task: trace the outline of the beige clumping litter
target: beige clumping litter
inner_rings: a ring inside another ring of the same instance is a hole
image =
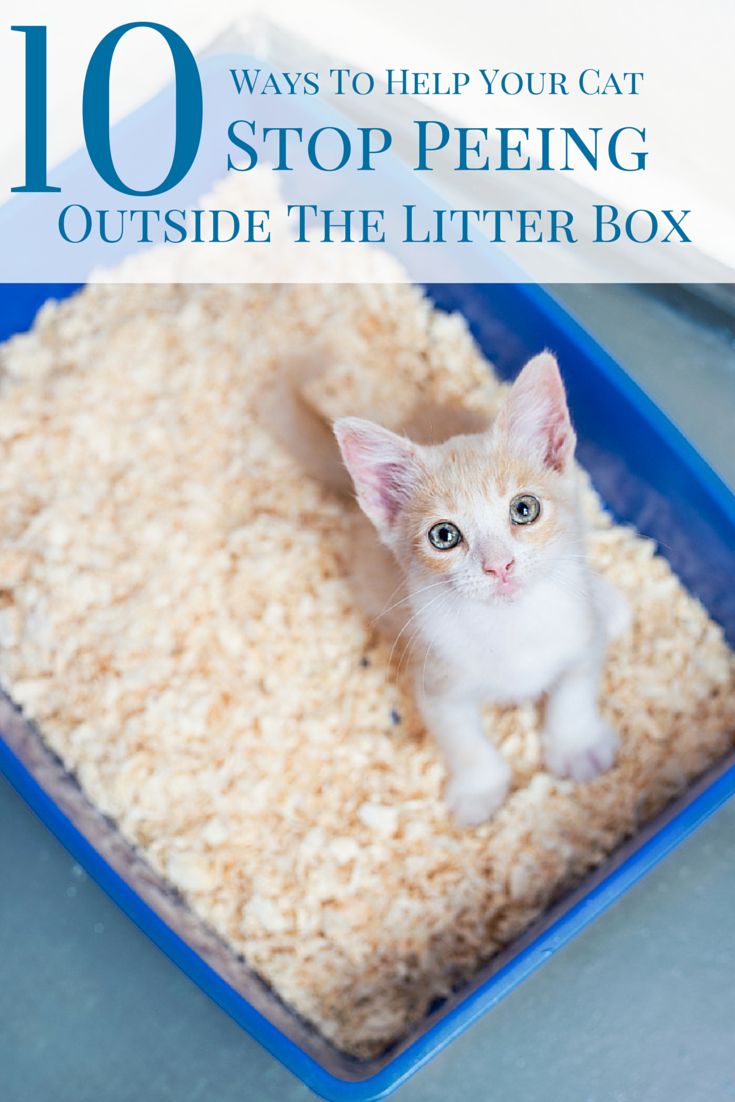
[[[328,369],[305,387],[306,400],[325,413],[366,413],[389,423],[410,408],[415,395],[492,412],[501,392],[460,320],[435,312],[417,289],[405,286],[139,286],[89,287],[64,304],[45,307],[30,334],[16,337],[0,351],[0,674],[3,685],[95,803],[206,922],[294,1008],[340,1048],[362,1057],[377,1053],[422,1016],[433,999],[456,986],[731,746],[735,722],[734,657],[700,605],[687,594],[650,542],[610,522],[588,490],[592,562],[627,594],[635,613],[634,628],[609,655],[603,707],[623,736],[622,756],[614,770],[588,785],[554,780],[540,766],[537,711],[533,706],[490,710],[486,722],[514,768],[514,792],[492,823],[470,830],[455,829],[442,803],[444,768],[348,579],[350,511],[277,443],[260,415],[262,393],[288,358],[309,353]]]

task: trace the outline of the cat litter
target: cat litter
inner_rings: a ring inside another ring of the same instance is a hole
[[[459,317],[442,314],[410,285],[334,286],[91,286],[64,302],[45,306],[28,334],[15,337],[0,350],[0,680],[95,806],[232,956],[243,959],[292,1009],[344,1052],[364,1059],[381,1052],[502,948],[733,745],[735,663],[719,629],[678,581],[651,541],[612,523],[586,488],[591,563],[624,592],[634,613],[633,628],[610,650],[601,705],[623,739],[617,766],[588,785],[556,780],[541,768],[536,707],[488,709],[486,726],[514,768],[512,795],[492,822],[475,829],[456,829],[441,800],[445,774],[439,752],[423,732],[403,677],[349,582],[352,506],[321,482],[277,439],[263,414],[263,398],[286,363],[308,357],[320,370],[304,381],[299,400],[319,418],[361,413],[391,425],[407,420],[418,399],[492,416],[503,393]]]

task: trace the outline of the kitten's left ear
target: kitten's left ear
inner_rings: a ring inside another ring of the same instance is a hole
[[[410,498],[418,476],[420,448],[411,441],[367,420],[354,417],[344,417],[335,422],[334,429],[344,462],[353,480],[361,508],[383,536],[388,534],[401,510]]]
[[[516,451],[520,448],[541,460],[546,467],[561,472],[565,471],[573,458],[576,441],[569,414],[564,387],[555,357],[547,350],[530,360],[517,377],[495,423],[495,432],[505,437]]]

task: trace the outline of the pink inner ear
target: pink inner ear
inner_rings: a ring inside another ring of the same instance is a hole
[[[405,489],[405,470],[399,463],[382,463],[370,469],[364,483],[364,488],[361,492],[361,497],[375,509],[380,511],[388,522],[392,524],[399,512]]]
[[[549,353],[543,353],[529,361],[514,384],[498,420],[500,429],[511,440],[542,457],[545,467],[562,472],[573,454],[576,439],[570,420],[563,383],[554,357]]]
[[[569,455],[572,430],[565,407],[564,412],[548,425],[546,433],[547,445],[545,457],[545,464],[552,469],[559,471],[563,470]]]
[[[353,479],[360,505],[374,523],[388,525],[394,522],[408,493],[414,475],[414,457],[411,443],[380,427],[367,422],[354,422],[348,426],[343,422],[337,424],[337,434],[345,463]]]

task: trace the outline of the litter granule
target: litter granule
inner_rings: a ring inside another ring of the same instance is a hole
[[[93,802],[210,927],[298,1012],[343,1050],[362,1057],[377,1053],[407,1030],[436,998],[455,988],[733,744],[735,665],[719,629],[683,588],[650,541],[610,522],[588,489],[591,561],[626,594],[634,612],[634,627],[609,653],[602,708],[622,735],[622,755],[613,770],[588,785],[554,779],[541,768],[536,707],[487,709],[487,727],[514,767],[513,791],[494,821],[473,830],[455,829],[441,798],[445,772],[384,642],[364,614],[349,579],[351,508],[309,474],[270,429],[262,400],[286,364],[307,357],[321,369],[304,387],[305,404],[328,415],[356,412],[394,423],[408,415],[416,398],[492,414],[502,393],[460,319],[439,313],[410,285],[90,286],[64,303],[46,305],[29,334],[17,336],[0,349],[0,680]]]

